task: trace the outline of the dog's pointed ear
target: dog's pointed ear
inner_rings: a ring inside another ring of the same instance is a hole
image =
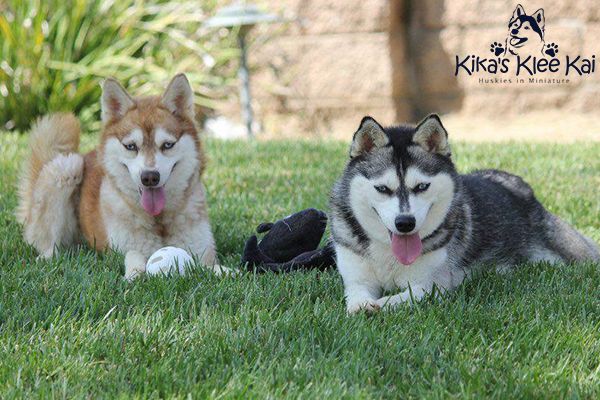
[[[389,141],[388,137],[383,128],[376,120],[369,116],[365,116],[362,120],[358,129],[354,135],[350,150],[350,157],[352,158],[371,152],[373,149],[387,145]]]
[[[102,84],[101,111],[101,118],[104,123],[122,118],[127,112],[130,109],[135,105],[134,101],[124,88],[113,78],[106,78]]]
[[[537,23],[542,31],[544,31],[545,24],[544,11],[542,8],[540,8],[531,16]]]
[[[522,5],[520,4],[518,4],[515,9],[512,16],[511,21],[518,19],[521,16],[526,14],[524,9]]]
[[[452,155],[448,141],[448,134],[437,114],[431,114],[424,119],[417,125],[415,133],[413,137],[413,141],[425,150],[429,152],[443,155],[449,157]]]
[[[511,19],[509,21],[509,26],[521,16],[526,14],[525,11],[525,10],[521,4],[518,4],[513,12]]]
[[[194,94],[187,78],[182,72],[174,77],[169,84],[162,97],[161,102],[170,112],[176,115],[185,116],[193,120],[194,118]]]

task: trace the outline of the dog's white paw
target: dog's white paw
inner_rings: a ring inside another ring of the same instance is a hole
[[[44,251],[40,251],[38,257],[37,255],[36,260],[47,260],[52,258],[54,254],[54,247],[51,248]]]
[[[136,251],[128,251],[125,256],[125,271],[124,278],[128,281],[132,281],[144,274],[146,271],[146,258],[140,253]]]
[[[369,313],[373,313],[379,311],[381,307],[376,300],[367,299],[369,300],[348,302],[347,307],[347,313],[350,315],[355,314],[362,311]]]
[[[213,272],[216,276],[234,276],[239,274],[240,272],[239,270],[231,268],[216,264],[216,265],[207,266],[206,268],[207,268]]]
[[[413,304],[417,302],[423,298],[427,293],[422,287],[415,286],[412,291],[408,289],[400,293],[394,295],[382,297],[376,301],[380,308],[385,309],[390,309],[401,305],[402,304]]]
[[[410,297],[405,298],[404,296],[395,295],[393,296],[385,296],[377,300],[376,302],[381,309],[388,309],[393,307],[394,306],[407,301],[410,300]]]

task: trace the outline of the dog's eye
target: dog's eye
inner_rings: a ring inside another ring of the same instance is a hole
[[[137,145],[135,143],[132,143],[128,144],[123,144],[125,148],[129,151],[137,151],[138,149]]]
[[[416,193],[420,193],[425,191],[429,188],[430,184],[431,183],[419,183],[413,188],[413,192]]]
[[[165,142],[161,147],[162,150],[167,150],[172,148],[175,144],[175,142]]]
[[[388,195],[391,195],[393,192],[390,188],[384,185],[377,185],[373,187],[380,193]]]
[[[526,30],[527,30],[531,29],[528,27],[523,28]]]

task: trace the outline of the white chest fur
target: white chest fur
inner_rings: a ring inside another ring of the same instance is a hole
[[[163,231],[157,229],[156,219],[148,215],[136,204],[130,205],[108,181],[103,181],[101,189],[101,209],[107,235],[111,247],[121,252],[136,251],[147,257],[160,248],[166,246],[173,246],[182,248],[199,257],[202,262],[213,263],[215,255],[215,247],[207,212],[204,189],[200,182],[195,183],[191,189],[190,195],[185,202],[177,207],[167,207],[161,215],[160,220],[164,227]]]
[[[389,245],[376,243],[372,243],[369,249],[368,261],[371,266],[372,273],[379,284],[384,290],[390,290],[398,288],[405,289],[409,286],[430,286],[432,281],[441,283],[447,281],[447,250],[443,248],[422,255],[412,264],[408,266],[403,265],[393,256]]]
[[[405,266],[399,263],[392,254],[389,244],[372,242],[367,255],[362,256],[343,246],[336,246],[338,270],[343,278],[348,313],[354,313],[361,309],[371,310],[396,305],[414,299],[419,299],[431,292],[434,286],[442,290],[447,290],[453,288],[458,280],[463,280],[453,276],[447,250],[443,248],[421,255],[411,266]],[[396,295],[381,297],[383,290],[393,290],[399,289],[403,290]]]

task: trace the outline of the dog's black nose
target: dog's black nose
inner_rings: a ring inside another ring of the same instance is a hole
[[[398,231],[403,233],[407,233],[411,231],[415,228],[416,222],[414,216],[408,215],[401,215],[396,217],[395,221],[395,225]]]
[[[153,187],[157,185],[160,181],[160,174],[158,171],[146,170],[148,171],[143,171],[141,174],[141,181],[144,186],[149,187]]]
[[[520,32],[519,31],[518,29],[514,29],[510,32],[514,35],[516,35]]]

